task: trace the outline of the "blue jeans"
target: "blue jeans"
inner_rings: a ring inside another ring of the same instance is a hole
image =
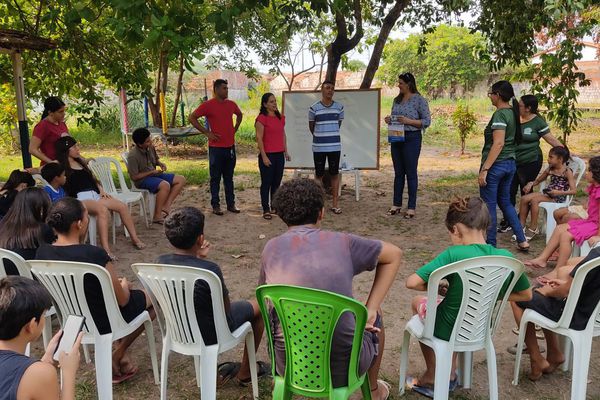
[[[417,176],[418,160],[420,155],[422,140],[422,136],[421,131],[405,131],[405,142],[392,142],[390,146],[395,175],[394,180],[393,206],[402,207],[405,178],[408,185],[408,209],[415,210],[416,206],[418,183],[418,174]]]
[[[268,167],[263,163],[260,153],[258,156],[258,162],[261,179],[260,193],[263,212],[269,212],[271,207],[271,203],[275,193],[280,186],[284,172],[285,158],[284,152],[278,152],[274,153],[266,153],[272,165]]]
[[[227,207],[233,207],[235,204],[233,177],[236,163],[236,157],[235,146],[230,147],[209,147],[209,166],[210,178],[211,206],[214,208],[220,206],[220,182],[222,177],[224,188]]]
[[[486,202],[491,218],[491,223],[488,229],[486,242],[492,246],[496,246],[497,219],[496,212],[496,206],[500,207],[505,219],[511,227],[517,238],[517,242],[521,243],[526,241],[524,233],[514,206],[510,203],[510,191],[512,180],[516,170],[516,164],[514,159],[510,159],[495,162],[489,170],[487,176],[487,185],[484,187],[480,187],[480,197]]]

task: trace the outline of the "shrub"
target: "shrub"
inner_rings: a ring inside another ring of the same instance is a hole
[[[467,137],[471,135],[475,130],[476,125],[477,121],[475,114],[469,110],[469,107],[463,104],[459,103],[456,109],[452,114],[452,120],[458,131],[461,143],[461,155],[465,154],[464,153],[466,142]]]

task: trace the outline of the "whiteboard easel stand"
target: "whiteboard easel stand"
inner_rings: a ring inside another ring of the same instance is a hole
[[[346,175],[350,174],[354,175],[355,183],[355,200],[358,202],[360,198],[360,169],[340,169],[339,172],[340,176],[340,180],[338,188],[338,196],[341,196],[342,184],[343,175],[346,174]],[[304,175],[308,175],[309,177],[314,175],[314,169],[294,169],[293,179],[298,178]]]

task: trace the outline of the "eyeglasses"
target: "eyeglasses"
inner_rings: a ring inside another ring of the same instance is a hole
[[[497,95],[497,93],[495,92],[488,92],[487,95],[489,96],[493,95]]]

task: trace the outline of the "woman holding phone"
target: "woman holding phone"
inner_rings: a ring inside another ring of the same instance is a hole
[[[398,134],[389,138],[395,175],[394,180],[393,206],[387,211],[387,215],[395,215],[401,212],[403,201],[405,179],[408,185],[408,207],[403,214],[404,218],[411,219],[415,217],[418,183],[417,171],[422,141],[422,133],[431,123],[430,110],[426,99],[421,96],[417,89],[415,77],[410,72],[400,74],[398,79],[399,94],[394,100],[390,116],[385,116],[385,122],[390,125],[393,121],[395,126],[403,126],[403,135]]]

